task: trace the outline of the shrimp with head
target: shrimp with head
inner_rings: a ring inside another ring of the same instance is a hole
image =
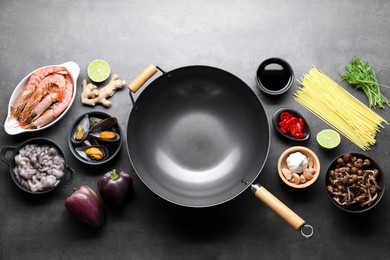
[[[43,113],[53,102],[62,100],[65,91],[66,81],[64,75],[60,74],[53,74],[44,78],[40,83],[36,89],[27,102],[21,114],[20,113],[19,121],[21,125],[25,125],[30,123],[37,117]]]
[[[68,72],[65,67],[57,66],[50,66],[39,69],[32,74],[29,79],[25,87],[13,102],[11,106],[11,116],[18,119],[23,110],[27,103],[30,98],[35,91],[40,82],[47,76],[55,73],[60,74],[67,74]]]
[[[64,94],[62,100],[54,103],[39,116],[34,119],[33,122],[25,126],[23,126],[24,128],[33,129],[37,129],[49,123],[55,119],[62,114],[63,111],[68,107],[71,102],[73,95],[73,85],[69,77],[65,77],[66,83]]]

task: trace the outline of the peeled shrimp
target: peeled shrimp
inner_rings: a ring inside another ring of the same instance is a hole
[[[33,192],[46,190],[58,184],[60,179],[64,174],[65,166],[65,162],[64,158],[60,156],[55,148],[45,145],[40,146],[35,144],[29,144],[19,150],[19,152],[15,157],[15,164],[14,173],[17,179],[24,188]]]

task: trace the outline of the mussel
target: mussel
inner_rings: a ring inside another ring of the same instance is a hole
[[[76,126],[72,135],[72,143],[79,144],[86,140],[87,136],[91,136],[98,140],[111,142],[120,140],[120,135],[115,131],[114,127],[117,123],[117,117],[109,117],[105,119],[101,119],[94,117],[89,118],[88,115],[85,115]]]
[[[95,126],[96,124],[100,123],[103,119],[98,117],[92,116],[90,116],[89,119],[90,126],[91,128]]]
[[[103,141],[110,142],[118,141],[120,139],[120,135],[117,133],[113,131],[111,131],[105,130],[107,131],[95,132],[89,134],[95,138],[95,139]]]
[[[106,130],[108,130],[114,127],[117,123],[117,118],[115,117],[109,117],[105,119],[103,119],[95,124],[90,128],[90,132],[92,133],[99,132]]]
[[[120,139],[120,135],[117,133],[113,127],[117,124],[117,118],[115,117],[110,117],[103,120],[96,124],[90,129],[89,134],[91,136],[98,140],[102,141],[111,142],[117,141]]]
[[[76,126],[73,132],[72,137],[72,142],[76,143],[80,143],[84,141],[88,135],[89,133],[90,123],[88,115],[85,115]]]
[[[86,146],[78,147],[75,149],[79,155],[83,158],[87,160],[101,161],[106,159],[108,157],[109,153],[109,151],[107,147],[100,145],[88,145],[90,146]]]

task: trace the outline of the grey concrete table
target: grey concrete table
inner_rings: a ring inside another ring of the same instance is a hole
[[[127,90],[121,90],[111,98],[113,105],[108,110],[99,105],[95,108],[83,106],[78,97],[69,113],[55,126],[37,133],[9,136],[0,128],[0,146],[15,145],[35,136],[51,138],[63,148],[69,164],[76,172],[72,185],[59,188],[48,196],[31,196],[20,191],[13,183],[5,164],[0,164],[0,259],[273,259],[388,259],[390,255],[390,221],[389,194],[370,212],[357,215],[346,214],[335,208],[328,199],[324,187],[324,170],[318,181],[310,188],[298,191],[289,189],[279,179],[276,169],[277,160],[282,151],[295,144],[281,140],[273,130],[269,157],[263,170],[257,180],[315,227],[315,236],[306,240],[254,197],[248,190],[230,202],[212,208],[198,209],[179,207],[160,199],[143,184],[132,169],[124,143],[120,154],[114,161],[101,167],[89,167],[76,160],[70,152],[65,137],[73,121],[82,113],[97,110],[117,116],[125,133],[131,105]],[[108,61],[113,71],[129,82],[148,64],[153,63],[167,70],[187,65],[203,64],[222,68],[240,77],[256,92],[265,107],[269,119],[279,107],[289,106],[297,109],[309,120],[314,134],[328,126],[293,100],[292,94],[300,86],[297,81],[287,94],[278,99],[266,97],[256,89],[254,74],[259,63],[270,56],[282,57],[291,63],[297,79],[308,72],[312,65],[321,69],[337,81],[346,64],[355,54],[366,60],[378,71],[379,81],[390,84],[390,2],[386,1],[128,1],[41,1],[21,1],[1,0],[0,6],[0,118],[4,123],[9,99],[15,86],[27,74],[38,67],[73,60],[81,66],[77,95],[81,95],[81,80],[86,78],[86,67],[91,60],[101,58]],[[114,167],[130,172],[134,179],[135,196],[127,206],[117,212],[108,209],[108,223],[102,230],[95,230],[76,220],[65,210],[64,201],[74,188],[84,184],[95,188],[97,177]],[[377,144],[367,154],[375,158],[385,171],[388,186],[390,165],[389,154],[390,127],[386,127],[377,136]],[[320,158],[323,171],[335,156],[346,151],[361,152],[356,146],[343,137],[339,148],[330,152],[321,151],[313,137],[305,145],[315,151]],[[363,102],[368,102],[361,92],[343,85]],[[386,119],[390,119],[388,109],[376,111]],[[390,97],[390,89],[382,89],[385,96]]]

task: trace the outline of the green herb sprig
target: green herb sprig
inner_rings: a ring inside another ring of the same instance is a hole
[[[380,89],[380,86],[388,86],[378,84],[376,74],[374,70],[370,66],[368,63],[357,57],[353,57],[350,62],[346,67],[346,72],[341,75],[342,79],[346,81],[353,86],[364,91],[364,92],[368,98],[370,108],[379,108],[384,109],[386,105],[390,106],[390,100],[383,96]]]

